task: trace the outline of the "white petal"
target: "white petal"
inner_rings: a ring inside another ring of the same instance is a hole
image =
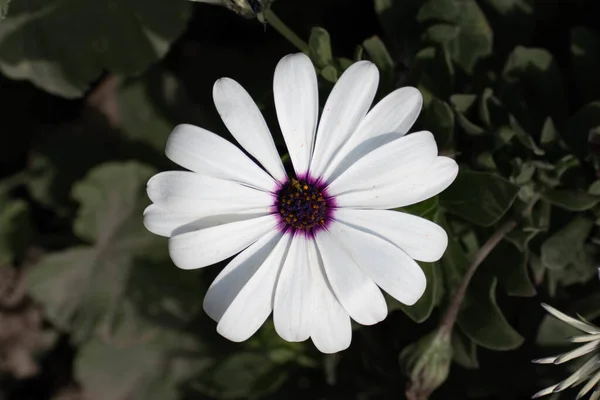
[[[381,291],[373,281],[368,277],[354,260],[343,244],[344,237],[334,237],[334,231],[327,231],[323,230],[317,234],[316,239],[319,250],[322,257],[327,278],[337,298],[352,319],[363,325],[371,325],[381,321],[387,316],[387,305]]]
[[[143,212],[143,222],[147,230],[157,235],[168,237],[170,237],[177,228],[193,222],[199,218],[195,215],[175,213],[164,209],[154,204],[150,204]]]
[[[167,171],[155,175],[148,181],[147,192],[150,199],[160,207],[170,211],[203,216],[251,210],[258,212],[268,212],[273,206],[275,199],[273,194],[262,191],[230,181],[201,175],[193,172],[185,171]]]
[[[274,231],[266,234],[236,256],[228,263],[211,284],[207,292],[203,302],[203,307],[208,316],[214,320],[219,322],[236,297],[239,293],[269,257],[284,234],[278,231]]]
[[[426,219],[405,213],[386,210],[361,210],[342,208],[336,210],[335,215],[336,220],[383,238],[400,248],[412,258],[420,261],[433,262],[441,258],[448,244],[448,238],[445,230],[438,225]]]
[[[323,176],[324,181],[331,181],[332,175],[337,168],[342,159],[349,165],[358,160],[351,156],[351,152],[366,141],[388,133],[396,133],[401,136],[407,133],[414,123],[421,111],[423,99],[420,93],[416,88],[410,87],[403,87],[392,92],[379,102],[366,116],[362,121],[354,133],[335,155]],[[349,156],[353,160],[344,160]]]
[[[302,341],[309,338],[311,325],[313,301],[311,284],[312,276],[308,258],[308,240],[302,233],[293,237],[287,256],[282,268],[275,291],[273,319],[276,331],[283,339],[292,342]]]
[[[545,310],[556,318],[570,325],[579,330],[592,334],[600,333],[600,329],[589,323],[581,321],[566,314],[558,310],[547,304],[543,303],[542,302],[542,306]]]
[[[365,273],[379,286],[393,297],[402,303],[409,305],[413,304],[423,295],[426,285],[426,278],[418,264],[399,248],[388,242],[376,236],[338,222],[331,225],[329,229],[336,238],[343,239],[345,247],[352,253],[352,257]]]
[[[352,332],[350,320],[348,314],[340,304],[333,293],[331,288],[328,284],[323,268],[323,264],[319,257],[315,242],[311,240],[309,243],[309,262],[312,272],[313,309],[310,335],[317,349],[324,353],[334,353],[348,348],[351,342]]]
[[[202,217],[197,215],[177,213],[166,210],[154,204],[152,204],[144,210],[143,217],[143,222],[146,228],[151,232],[158,235],[168,237],[175,235],[194,231],[228,223],[247,220],[264,216],[269,213],[241,212],[230,214],[223,214],[206,216]]]
[[[345,171],[329,185],[328,192],[333,196],[348,192],[366,190],[401,180],[405,177],[423,172],[435,161],[437,154],[437,147],[434,137],[430,132],[422,131],[399,138],[376,149],[358,160]]]
[[[375,95],[379,79],[379,74],[376,66],[368,61],[361,61],[354,64],[344,72],[334,87],[325,104],[317,132],[314,153],[311,161],[310,174],[314,177],[322,176],[333,155],[350,136],[367,113]]]
[[[227,78],[218,79],[213,88],[213,98],[217,109],[224,123],[233,136],[248,153],[258,160],[273,177],[282,183],[287,177],[269,129],[260,111],[251,97],[243,87],[234,80]]]
[[[230,340],[237,342],[246,340],[258,330],[271,313],[276,280],[288,247],[290,236],[277,232],[274,236],[270,235],[266,241],[261,239],[252,246],[263,246],[257,251],[252,251],[251,255],[241,255],[250,250],[250,247],[230,263],[233,267],[228,266],[217,278],[210,287],[204,302],[204,309],[215,319],[219,320],[217,331],[222,335]],[[208,308],[213,308],[212,312],[208,312]],[[238,260],[241,256],[242,260]]]
[[[187,124],[183,124],[175,127],[167,142],[165,152],[168,158],[179,165],[185,168],[200,174],[241,183],[270,192],[277,185],[272,177],[263,170],[240,150],[235,145],[213,133],[201,128]]]
[[[169,253],[176,266],[183,269],[192,269],[201,268],[216,263],[234,255],[250,245],[268,232],[276,229],[277,220],[272,214],[260,217],[242,221],[228,223],[191,232],[179,234],[170,238],[169,243]]]
[[[276,111],[280,127],[297,176],[307,175],[311,158],[318,116],[318,88],[315,70],[309,58],[302,53],[285,56],[278,64],[275,71],[273,87]]]
[[[458,166],[454,160],[446,157],[437,157],[427,170],[398,180],[392,183],[387,183],[383,185],[367,190],[344,193],[336,197],[336,203],[337,207],[367,208],[390,209],[414,204],[432,197],[438,194],[447,188],[454,180],[458,173]]]

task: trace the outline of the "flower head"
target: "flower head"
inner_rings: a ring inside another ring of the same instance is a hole
[[[583,343],[580,347],[563,354],[557,356],[534,360],[533,362],[541,364],[560,364],[593,353],[585,363],[574,373],[563,381],[538,392],[532,397],[535,398],[562,391],[570,387],[579,385],[585,383],[577,395],[577,399],[583,398],[586,394],[591,393],[589,400],[600,400],[600,328],[597,327],[586,321],[581,317],[578,319],[573,318],[561,312],[546,304],[541,304],[550,314],[582,332],[582,336],[576,336],[569,339],[574,343]]]
[[[153,233],[169,237],[169,251],[174,264],[183,269],[201,268],[224,260],[239,253],[223,270],[209,288],[204,301],[204,309],[217,323],[218,332],[232,341],[244,341],[255,333],[272,312],[276,331],[286,341],[302,341],[311,338],[318,349],[329,354],[349,347],[351,339],[350,318],[363,325],[375,324],[386,317],[388,310],[380,288],[401,302],[412,306],[421,296],[426,286],[425,275],[415,260],[431,262],[439,259],[448,245],[445,230],[432,222],[409,214],[387,210],[419,202],[437,194],[450,185],[459,171],[454,160],[438,156],[435,140],[429,131],[406,134],[419,114],[423,98],[416,89],[408,87],[395,90],[369,111],[377,89],[379,75],[374,64],[364,61],[355,63],[342,75],[329,96],[319,121],[318,90],[316,74],[310,59],[301,53],[284,57],[277,66],[274,78],[274,98],[279,125],[293,165],[294,176],[288,176],[263,116],[249,94],[235,81],[224,77],[215,83],[213,93],[215,105],[227,128],[247,153],[257,160],[257,164],[231,143],[204,129],[188,125],[177,126],[169,138],[165,152],[170,159],[190,171],[161,172],[148,181],[148,194],[153,203],[144,212],[144,224]]]

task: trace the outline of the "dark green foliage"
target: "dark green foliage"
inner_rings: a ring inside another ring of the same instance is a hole
[[[432,131],[442,155],[457,159],[461,169],[456,182],[439,196],[401,210],[437,222],[449,233],[449,247],[440,262],[420,263],[427,277],[426,294],[412,307],[388,298],[390,313],[386,321],[371,327],[354,326],[352,347],[337,355],[322,355],[309,343],[287,343],[278,337],[270,320],[246,343],[232,343],[216,334],[216,325],[202,311],[202,298],[222,265],[195,271],[179,271],[167,256],[167,239],[146,232],[141,217],[146,204],[145,183],[156,171],[176,168],[163,154],[170,129],[182,122],[197,124],[230,139],[212,104],[211,89],[216,78],[229,75],[247,88],[263,112],[282,154],[287,151],[278,130],[272,96],[272,73],[279,58],[296,50],[270,27],[238,16],[224,8],[178,0],[93,1],[89,0],[0,0],[0,101],[4,113],[0,155],[0,267],[14,267],[24,277],[22,288],[42,309],[46,323],[61,338],[51,352],[36,355],[42,368],[33,381],[24,384],[0,366],[0,397],[58,399],[62,389],[79,385],[87,400],[295,399],[403,399],[407,373],[397,359],[404,348],[429,336],[439,322],[475,255],[495,230],[512,218],[519,223],[482,262],[468,289],[450,340],[453,363],[447,380],[431,399],[526,399],[542,386],[566,378],[567,370],[559,366],[535,367],[528,362],[564,345],[572,332],[542,311],[541,302],[590,319],[600,318],[600,291],[596,269],[600,260],[600,36],[596,26],[600,11],[595,1],[493,0],[347,0],[275,1],[272,9],[306,41],[318,75],[321,104],[339,77],[356,60],[369,59],[380,69],[379,99],[401,86],[416,86],[424,96],[423,110],[413,130]],[[21,312],[4,303],[4,286],[0,285],[0,312]],[[570,393],[552,399],[574,398]]]

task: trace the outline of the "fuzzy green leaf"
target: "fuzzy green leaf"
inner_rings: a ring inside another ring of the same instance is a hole
[[[541,245],[541,259],[543,264],[546,268],[559,270],[565,268],[576,259],[578,252],[582,250],[585,242],[593,226],[593,221],[582,216],[578,216],[548,239]]]
[[[453,26],[454,34],[448,35],[448,29],[444,29],[445,34],[430,34],[427,38],[431,41],[437,40],[437,43],[445,47],[449,52],[454,62],[469,74],[473,72],[475,65],[479,60],[488,56],[492,53],[492,32],[485,16],[475,0],[463,0],[458,2],[451,0],[428,0],[420,9],[417,17],[419,21],[423,23],[444,21],[449,27]]]
[[[519,188],[497,174],[477,172],[461,169],[454,183],[440,195],[440,204],[451,213],[477,225],[484,226],[489,226],[494,224],[509,210],[517,195]]]
[[[145,187],[147,181],[154,172],[150,167],[133,162],[123,163],[106,163],[92,170],[84,180],[75,185],[72,195],[81,203],[73,229],[80,238],[91,243],[87,246],[81,246],[50,254],[43,258],[28,276],[28,285],[33,296],[43,304],[50,319],[59,327],[71,330],[76,340],[84,340],[98,329],[109,330],[120,310],[120,302],[124,294],[131,271],[137,260],[163,254],[166,248],[164,240],[150,233],[143,227],[141,215],[146,204]]]
[[[12,2],[9,15],[0,23],[0,70],[13,79],[27,79],[37,86],[53,94],[69,98],[81,97],[94,80],[105,70],[127,75],[138,74],[166,53],[170,44],[185,28],[190,6],[186,1],[135,0],[111,1],[76,0],[57,0],[50,2],[42,0]]]

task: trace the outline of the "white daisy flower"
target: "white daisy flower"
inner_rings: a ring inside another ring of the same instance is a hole
[[[405,213],[387,210],[416,203],[436,195],[450,185],[459,171],[455,160],[438,156],[435,140],[431,132],[417,132],[405,136],[420,112],[423,98],[414,87],[401,88],[390,94],[369,111],[377,89],[379,75],[375,65],[366,61],[356,62],[342,75],[327,100],[318,126],[318,91],[316,74],[310,59],[302,53],[285,56],[277,65],[274,78],[274,98],[279,123],[295,172],[295,177],[288,177],[263,116],[249,94],[235,81],[224,77],[215,83],[213,93],[215,105],[227,128],[247,153],[258,161],[262,168],[235,146],[214,133],[189,125],[178,125],[169,138],[165,152],[170,159],[190,171],[162,172],[150,179],[147,190],[152,203],[144,212],[144,225],[153,233],[169,237],[169,250],[173,262],[182,269],[202,268],[236,255],[212,283],[204,300],[205,312],[217,322],[218,333],[233,341],[244,341],[256,332],[272,312],[276,332],[287,341],[304,341],[310,337],[319,350],[329,354],[347,348],[351,340],[350,318],[363,325],[375,324],[386,317],[388,310],[380,288],[404,304],[413,305],[425,291],[426,279],[416,260],[432,262],[440,258],[447,247],[447,235],[441,227],[427,220]]]
[[[585,343],[577,348],[561,355],[534,360],[533,362],[541,364],[560,364],[593,353],[585,363],[575,372],[565,380],[540,391],[533,396],[533,398],[538,398],[549,394],[556,393],[577,385],[587,382],[578,393],[576,399],[580,399],[590,392],[589,400],[596,400],[600,399],[600,328],[593,325],[581,317],[578,319],[573,318],[561,312],[546,304],[541,304],[550,314],[573,327],[583,332],[583,335],[570,338],[571,343]]]

